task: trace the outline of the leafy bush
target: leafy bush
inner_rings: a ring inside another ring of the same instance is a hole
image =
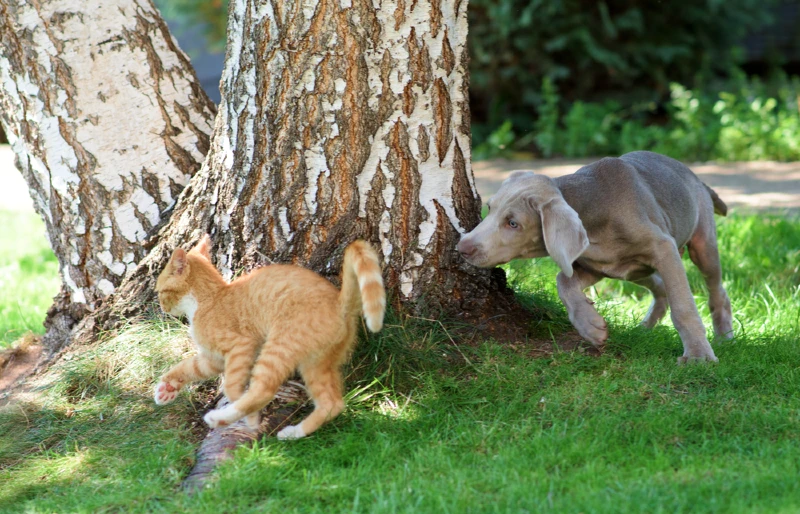
[[[503,125],[504,151],[519,150],[531,140],[535,141],[539,153],[546,157],[557,155],[576,157],[603,155],[617,155],[635,150],[651,150],[689,161],[716,160],[800,160],[800,79],[780,77],[769,87],[757,79],[740,77],[736,80],[717,90],[696,91],[677,84],[670,84],[670,100],[661,113],[655,102],[647,102],[624,108],[617,102],[574,102],[561,117],[559,107],[562,102],[559,92],[549,80],[545,80],[541,93],[543,101],[538,110],[539,117],[531,136],[513,140],[514,128],[510,121]],[[475,158],[492,157],[491,147],[483,147],[485,151]]]
[[[199,26],[208,43],[208,49],[213,52],[220,52],[224,50],[226,41],[227,20],[228,0],[155,0],[155,4],[161,12],[163,17],[172,21],[176,24],[175,30],[181,32]]]
[[[770,21],[769,8],[773,0],[674,0],[670,2],[655,2],[640,0],[590,2],[578,0],[472,0],[469,5],[471,94],[475,122],[497,128],[507,119],[524,132],[531,129],[536,113],[546,102],[546,78],[558,87],[566,101],[583,100],[616,99],[625,103],[660,100],[668,94],[670,81],[695,86],[707,78],[726,72],[737,63],[737,55],[732,49],[748,33]],[[549,144],[539,142],[544,154]]]
[[[535,140],[538,146],[546,157],[550,157],[556,150],[558,146],[559,100],[559,95],[551,79],[546,77],[543,82],[542,93],[542,100],[539,105],[538,110],[538,118],[535,127]]]
[[[519,144],[516,140],[516,136],[513,130],[511,121],[505,121],[498,129],[494,131],[480,144],[475,147],[472,152],[473,159],[479,160],[496,157],[507,157],[514,143]]]
[[[797,91],[800,85],[795,77],[791,87],[784,87],[776,96],[752,93],[747,97],[722,92],[713,108],[714,112],[719,116],[720,130],[717,154],[731,160],[754,160],[758,159],[797,160],[800,156],[800,121]]]

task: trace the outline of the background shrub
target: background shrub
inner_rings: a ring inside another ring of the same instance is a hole
[[[529,141],[535,141],[541,155],[579,157],[620,154],[636,150],[649,150],[667,154],[675,158],[688,161],[720,160],[800,160],[800,113],[798,99],[800,80],[779,74],[767,85],[757,78],[746,79],[739,73],[739,79],[725,83],[718,89],[693,90],[675,83],[671,84],[669,101],[662,106],[650,102],[623,107],[618,101],[592,102],[574,101],[562,115],[558,105],[563,103],[558,91],[547,78],[543,83],[541,104],[537,110],[538,118],[530,135],[516,138],[513,124],[507,121],[502,127],[504,153],[494,152],[492,146],[480,145],[485,151],[475,156],[480,158],[512,155],[515,150],[530,148]],[[497,131],[489,135],[489,140],[496,139]]]
[[[692,86],[700,81],[725,73],[738,63],[741,54],[731,49],[749,33],[770,21],[769,0],[671,0],[667,2],[644,0],[583,1],[579,0],[472,0],[469,6],[471,69],[471,103],[477,139],[482,141],[490,127],[497,127],[507,120],[526,132],[532,128],[536,113],[546,101],[546,79],[557,87],[565,102],[613,100],[626,104],[663,100],[668,94],[671,81]]]

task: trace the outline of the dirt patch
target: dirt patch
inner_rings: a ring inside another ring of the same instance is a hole
[[[479,344],[488,338],[500,343],[514,343],[534,339],[531,330],[531,324],[542,317],[543,313],[527,309],[511,298],[503,298],[503,301],[492,304],[483,312],[464,316],[464,320],[469,325],[457,333],[468,344]],[[532,341],[528,344],[539,345],[539,341]],[[513,298],[513,293],[509,293]]]
[[[0,354],[0,405],[4,404],[7,397],[17,384],[29,376],[33,374],[43,357],[43,348],[39,343],[40,337],[31,337],[30,339],[24,340],[19,344],[1,353]]]

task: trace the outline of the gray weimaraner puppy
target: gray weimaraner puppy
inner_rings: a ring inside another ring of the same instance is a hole
[[[552,257],[561,270],[557,277],[558,294],[566,307],[570,320],[582,337],[596,346],[602,346],[607,338],[607,324],[582,291],[605,277],[628,280],[645,287],[653,293],[654,300],[642,324],[650,329],[664,316],[668,308],[685,347],[679,363],[695,360],[717,361],[696,306],[681,259],[683,248],[688,247],[690,258],[703,274],[709,291],[709,305],[716,334],[727,339],[733,336],[730,300],[721,282],[721,270],[717,246],[714,213],[725,215],[728,210],[723,201],[688,168],[678,161],[656,153],[637,151],[615,158],[605,158],[582,168],[573,174],[553,179],[527,171],[512,172],[489,202],[489,214],[474,230],[462,236],[457,248],[467,261],[478,267],[491,267],[518,258]]]

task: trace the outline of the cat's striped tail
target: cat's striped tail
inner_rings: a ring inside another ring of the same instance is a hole
[[[357,240],[348,246],[345,252],[342,270],[342,287],[339,298],[344,316],[356,316],[362,311],[369,331],[378,332],[382,327],[386,304],[385,293],[378,255],[368,242]]]

